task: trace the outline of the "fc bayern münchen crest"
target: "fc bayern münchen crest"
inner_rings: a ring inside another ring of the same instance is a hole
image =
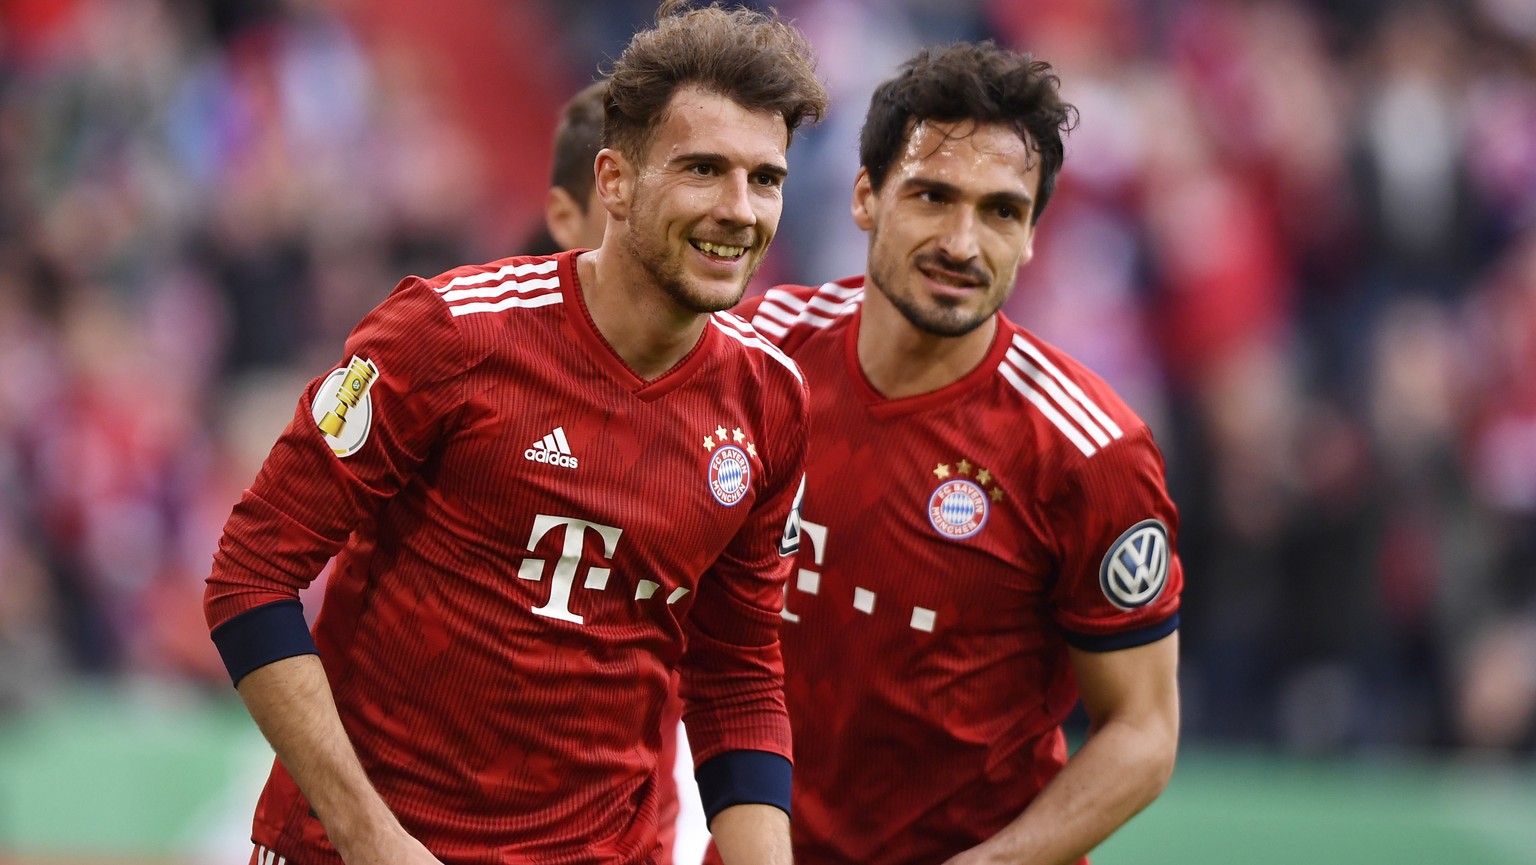
[[[981,530],[987,520],[989,509],[988,497],[981,486],[972,481],[964,479],[952,479],[944,482],[933,491],[928,502],[928,513],[931,524],[940,534],[953,539],[968,538]]]
[[[733,444],[724,444],[714,451],[709,462],[708,479],[711,492],[720,503],[728,507],[736,505],[743,499],[750,486],[750,462],[746,452]]]

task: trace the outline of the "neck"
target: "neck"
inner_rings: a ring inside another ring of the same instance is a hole
[[[995,314],[975,330],[960,336],[938,336],[917,330],[873,283],[867,283],[865,291],[857,343],[857,354],[862,371],[871,385],[886,398],[897,399],[929,393],[954,383],[976,368],[990,351],[998,324]]]
[[[681,308],[652,280],[622,254],[605,242],[600,248],[580,255],[577,260],[577,273],[584,301],[598,331],[624,362],[641,378],[647,381],[655,380],[678,364],[697,344],[707,323],[708,315]]]

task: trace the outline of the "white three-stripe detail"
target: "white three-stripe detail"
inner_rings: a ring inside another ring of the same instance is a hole
[[[451,302],[473,298],[490,298],[499,297],[510,292],[526,293],[535,290],[559,287],[559,277],[548,277],[520,281],[512,280],[482,287],[461,289],[445,292],[442,296],[445,301]]]
[[[998,368],[1005,378],[1027,399],[1040,409],[1043,414],[1087,456],[1092,456],[1096,451],[1094,445],[1056,409],[1050,401],[1027,383],[1013,367],[1003,363]]]
[[[559,276],[551,275],[558,267],[558,259],[547,260],[506,266],[494,271],[470,274],[453,279],[436,289],[455,317],[477,313],[496,312],[511,308],[536,308],[563,302]],[[527,275],[535,278],[520,279]]]
[[[1013,345],[1026,353],[1043,369],[1047,372],[1105,428],[1113,439],[1120,439],[1123,435],[1121,428],[1088,397],[1077,384],[1066,376],[1032,344],[1021,335],[1015,335]]]
[[[1089,398],[1075,382],[1068,378],[1035,347],[1020,335],[1016,335],[1003,363],[999,365],[999,371],[1021,394],[1039,409],[1085,456],[1093,456],[1098,449],[1123,436],[1121,428]]]
[[[455,278],[436,290],[440,293],[449,292],[458,286],[475,285],[491,282],[498,282],[510,277],[519,277],[531,274],[545,274],[553,272],[558,266],[558,260],[550,259],[540,262],[506,266],[496,271],[473,274]]]
[[[1056,381],[1046,375],[1015,349],[1010,348],[1007,354],[1007,360],[1016,369],[1028,377],[1039,389],[1044,391],[1059,406],[1067,412],[1078,425],[1090,435],[1100,448],[1110,443],[1110,438],[1087,414],[1079,404],[1065,393]]]
[[[832,283],[822,285],[811,297],[802,298],[782,289],[770,289],[764,296],[752,321],[753,326],[775,337],[783,337],[788,331],[788,327],[802,323],[819,328],[829,327],[838,318],[856,310],[862,301],[863,289],[842,287]]]
[[[721,312],[713,314],[710,318],[710,323],[723,333],[746,346],[759,349],[781,364],[793,374],[795,378],[803,383],[804,379],[797,365],[779,349],[771,343],[759,337],[754,327],[733,315]]]
[[[494,312],[515,307],[534,308],[563,302],[563,294],[557,292],[528,298],[518,296],[508,297],[496,302],[480,302],[449,306],[451,314],[456,317],[468,314]]]

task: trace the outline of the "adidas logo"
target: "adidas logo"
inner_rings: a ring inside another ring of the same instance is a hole
[[[573,469],[578,468],[578,459],[573,457],[562,426],[558,427],[525,450],[525,459],[536,462],[551,464]]]

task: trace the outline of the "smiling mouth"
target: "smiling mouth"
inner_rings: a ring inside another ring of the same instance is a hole
[[[746,251],[746,247],[732,245],[718,244],[700,240],[690,240],[690,245],[712,258],[725,261],[733,261],[742,257]]]

